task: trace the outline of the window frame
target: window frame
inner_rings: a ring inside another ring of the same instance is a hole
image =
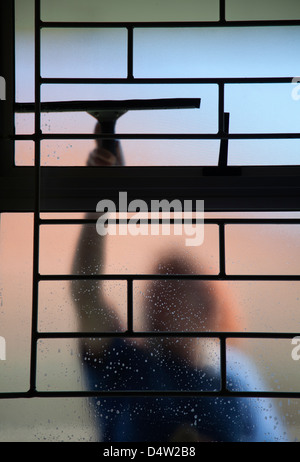
[[[224,90],[226,83],[290,83],[293,77],[231,79],[135,79],[133,71],[133,32],[136,27],[253,27],[268,25],[300,25],[300,20],[270,21],[225,21],[225,0],[220,0],[220,20],[216,22],[170,23],[83,23],[45,23],[40,20],[40,0],[35,0],[35,131],[33,135],[16,135],[14,128],[15,95],[14,40],[14,0],[1,3],[1,29],[3,33],[3,72],[7,85],[7,100],[1,104],[1,157],[0,212],[34,212],[34,244],[33,295],[31,353],[30,389],[21,393],[0,393],[0,399],[23,397],[60,397],[102,395],[129,396],[191,396],[208,396],[208,392],[165,392],[161,391],[125,392],[39,392],[36,387],[37,341],[42,338],[69,338],[89,336],[89,333],[38,333],[38,286],[40,280],[51,280],[50,276],[40,276],[39,271],[39,229],[41,224],[51,223],[39,217],[41,212],[54,212],[95,211],[96,203],[103,198],[117,201],[119,190],[127,191],[129,200],[138,198],[145,200],[149,204],[152,199],[200,199],[205,201],[205,210],[209,212],[248,211],[300,211],[300,166],[256,166],[231,167],[226,165],[227,140],[241,138],[300,138],[300,133],[276,134],[242,134],[236,135],[228,133],[224,108]],[[41,115],[40,107],[41,103],[40,87],[46,83],[125,83],[130,84],[143,83],[213,83],[219,86],[219,102],[218,109],[219,131],[210,137],[221,141],[219,166],[213,167],[132,167],[97,168],[67,167],[41,167],[40,162],[40,147],[42,139],[90,139],[94,138],[143,139],[207,139],[207,135],[171,134],[152,135],[120,134],[85,135],[79,134],[42,134],[40,129]],[[128,75],[126,79],[76,79],[42,78],[40,74],[41,54],[40,32],[43,27],[125,27],[128,32]],[[204,337],[219,337],[220,343],[222,389],[218,392],[209,394],[219,396],[286,397],[300,398],[300,392],[229,392],[226,387],[226,339],[234,337],[269,338],[293,338],[297,333],[234,333],[215,332],[191,334]],[[14,166],[14,141],[32,139],[35,144],[35,167]],[[230,220],[214,219],[219,228],[220,271],[216,279],[221,280],[229,279],[225,266],[225,229]],[[135,275],[127,275],[128,291],[128,329],[124,336],[142,335],[132,331],[132,291]],[[266,280],[300,280],[300,276],[251,276]],[[262,220],[245,219],[244,223],[279,223],[278,219]],[[64,275],[53,279],[69,280],[76,277]],[[293,220],[281,220],[281,223],[300,223],[299,219]],[[113,335],[93,332],[92,337]],[[89,277],[95,279],[112,277],[103,275]],[[199,278],[213,279],[200,274]],[[167,276],[178,279],[177,275]],[[233,223],[241,223],[240,219]]]

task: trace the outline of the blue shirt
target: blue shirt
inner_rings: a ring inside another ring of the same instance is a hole
[[[257,441],[287,441],[287,436],[270,400],[265,399],[216,396],[164,397],[131,397],[93,398],[91,402],[97,419],[102,441],[119,442],[168,442],[181,426],[195,430],[209,440],[214,441],[252,442]],[[85,356],[84,364],[89,390],[157,390],[175,391],[180,390],[203,391],[207,392],[220,390],[220,377],[218,369],[211,367],[192,368],[188,362],[156,349],[150,351],[120,339],[114,341],[101,357]],[[242,356],[241,361],[227,370],[227,382],[231,390],[254,391],[257,373]],[[251,379],[245,379],[246,369]]]

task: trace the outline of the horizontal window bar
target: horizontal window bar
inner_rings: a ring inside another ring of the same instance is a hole
[[[225,275],[221,276],[217,275],[202,275],[198,274],[184,275],[178,275],[166,274],[162,275],[148,274],[128,274],[124,275],[118,274],[100,274],[86,275],[48,274],[39,275],[39,280],[43,281],[80,280],[145,280],[168,279],[206,280],[235,281],[300,281],[300,275],[264,275],[266,274],[258,275],[249,274],[241,275]]]
[[[134,331],[129,333],[125,332],[98,332],[94,331],[90,332],[80,332],[37,332],[37,338],[44,339],[71,339],[91,337],[94,338],[102,337],[109,338],[150,338],[171,337],[194,338],[215,338],[224,339],[237,338],[260,339],[291,339],[300,335],[299,333],[283,332],[205,332],[168,332],[136,332]]]
[[[291,83],[294,76],[290,77],[279,76],[277,77],[210,77],[192,77],[188,78],[186,77],[180,78],[168,77],[156,78],[158,77],[146,78],[137,77],[123,78],[83,78],[43,77],[40,81],[41,84],[75,84],[73,83],[92,84],[102,83],[109,84],[121,84],[125,83],[144,84],[202,84],[208,84],[227,83],[231,84],[246,83]]]
[[[56,133],[50,134],[42,133],[34,136],[30,134],[16,135],[8,139],[22,140],[43,139],[120,139],[128,140],[141,139],[195,139],[193,140],[202,139],[239,139],[281,139],[300,138],[300,133],[238,133],[222,134],[221,137],[219,133],[214,134],[176,133],[157,133],[143,134],[135,133],[131,134],[119,133],[115,135],[107,134],[63,133]]]
[[[177,397],[192,397],[205,396],[222,397],[267,398],[289,398],[300,399],[300,392],[273,392],[237,391],[229,391],[225,390],[219,391],[157,391],[153,390],[143,391],[67,391],[39,391],[31,390],[28,392],[22,392],[0,393],[0,399],[35,398],[33,397],[44,398],[75,398],[96,396],[99,397]]]
[[[206,224],[289,224],[287,225],[296,224],[300,224],[300,218],[230,218],[226,219],[218,218],[207,218],[203,217]],[[91,219],[86,218],[81,218],[41,218],[40,221],[41,224],[49,225],[54,224],[77,224],[86,223],[93,224],[97,222],[97,218]],[[148,223],[152,220],[150,216],[147,220],[147,218],[141,219],[141,223]],[[189,222],[195,223],[197,218],[192,218],[190,219],[185,219]],[[173,223],[177,220],[171,217],[171,218],[167,220],[171,222],[169,223]],[[153,221],[163,223],[163,219],[161,218]],[[122,222],[124,220],[116,218],[116,223]],[[130,216],[126,221],[130,220]]]
[[[245,20],[227,21],[223,20],[217,21],[200,21],[156,22],[93,22],[87,21],[87,22],[43,21],[40,23],[42,28],[85,28],[89,27],[98,28],[130,27],[139,28],[163,28],[167,27],[174,28],[180,27],[185,28],[214,27],[254,27],[261,26],[259,27],[268,26],[291,26],[300,25],[300,19],[295,19],[293,20]]]

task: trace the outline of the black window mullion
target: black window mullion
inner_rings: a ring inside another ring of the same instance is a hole
[[[39,254],[40,232],[40,160],[41,138],[41,112],[40,108],[41,102],[41,19],[40,15],[41,9],[40,0],[35,0],[35,34],[34,38],[35,46],[35,73],[34,77],[35,81],[35,131],[34,138],[35,146],[34,187],[34,209],[33,252],[33,277],[32,310],[31,354],[30,367],[30,392],[33,393],[36,391],[37,346],[38,336],[38,298],[39,276]]]

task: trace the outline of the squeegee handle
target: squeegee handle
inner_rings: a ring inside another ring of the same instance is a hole
[[[102,121],[101,124],[101,129],[102,133],[109,133],[114,134],[115,132],[115,127],[116,121],[114,120],[108,120],[106,121]],[[109,151],[116,155],[116,144],[117,144],[115,139],[103,139],[102,146]]]

